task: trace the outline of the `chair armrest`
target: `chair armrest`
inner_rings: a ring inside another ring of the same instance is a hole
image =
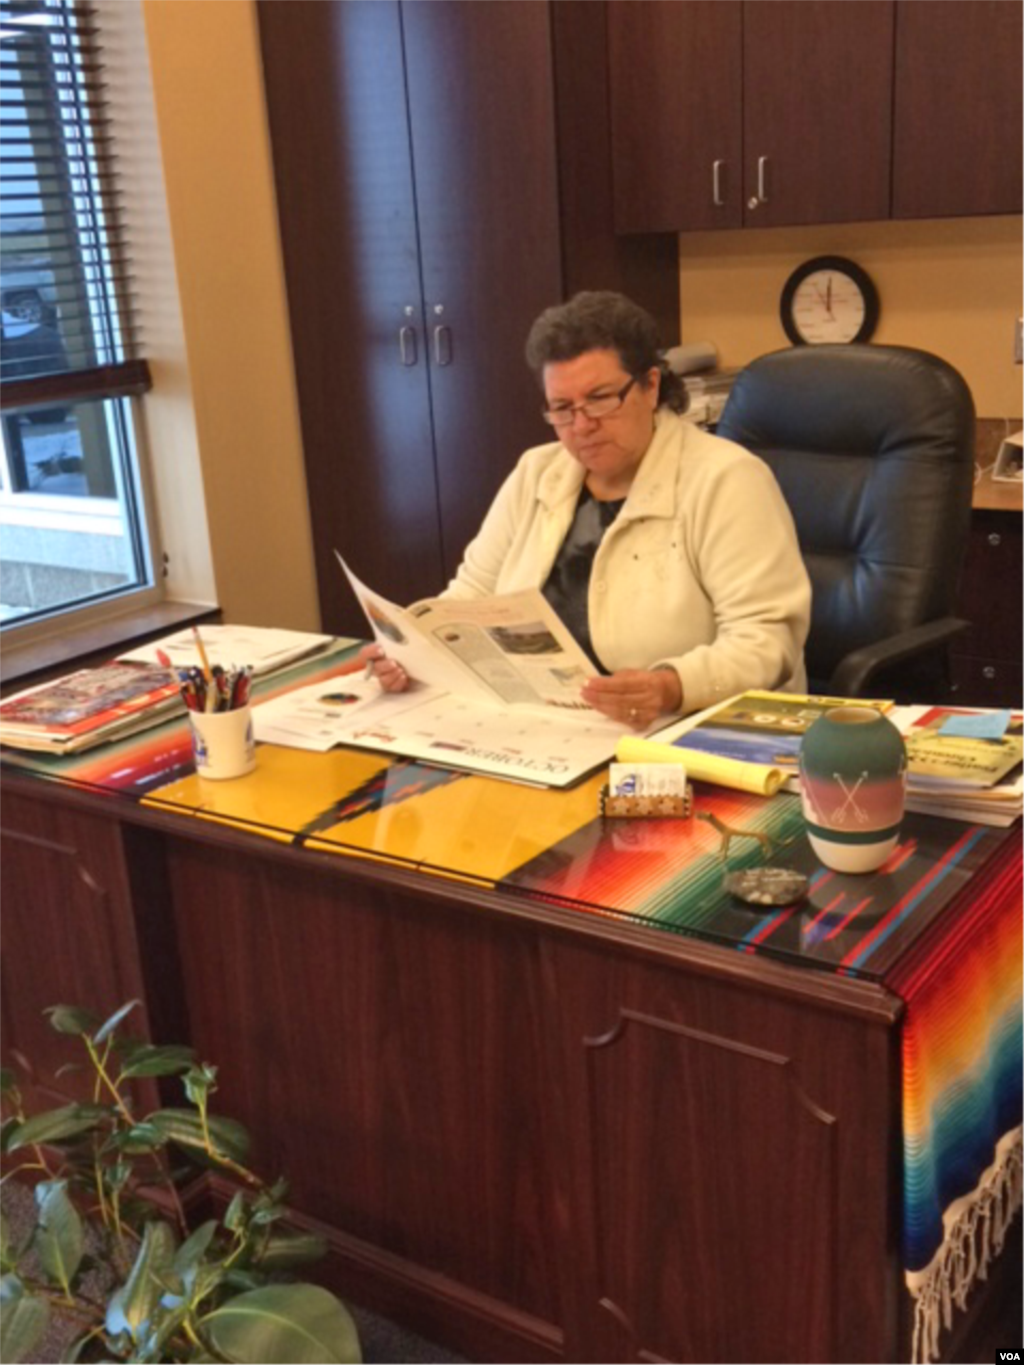
[[[943,617],[852,651],[841,660],[833,674],[829,686],[832,695],[852,697],[861,696],[871,677],[882,668],[922,654],[945,642],[969,627],[970,621],[952,617]]]

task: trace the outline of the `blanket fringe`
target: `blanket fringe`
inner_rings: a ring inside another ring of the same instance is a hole
[[[1022,1205],[1024,1190],[1024,1145],[1021,1126],[1005,1134],[997,1146],[994,1161],[982,1175],[975,1190],[950,1205],[943,1215],[944,1241],[927,1267],[920,1271],[906,1273],[906,1284],[915,1301],[911,1365],[929,1365],[938,1359],[941,1332],[952,1327],[954,1308],[964,1311],[974,1284],[987,1279],[990,1262],[1001,1251],[1009,1225]]]

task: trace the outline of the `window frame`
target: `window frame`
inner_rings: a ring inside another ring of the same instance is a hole
[[[115,506],[136,549],[141,581],[32,614],[29,619],[15,617],[2,625],[4,655],[34,648],[40,641],[72,635],[150,610],[164,599],[164,557],[161,549],[142,400],[153,386],[147,360],[134,355],[131,321],[132,302],[116,269],[112,276],[105,265],[99,268],[105,294],[104,314],[113,309],[116,347],[126,358],[4,382],[0,388],[0,414],[7,420],[39,407],[108,401],[122,406],[121,413],[103,413],[103,420],[116,422],[127,444],[119,451],[123,464],[118,479],[131,480],[119,499],[96,499]],[[83,60],[70,65],[76,104],[92,138],[99,120],[110,116]],[[81,21],[94,38],[98,33],[98,14],[88,0],[49,0],[39,10],[52,9],[59,23],[70,28]],[[100,206],[99,215],[107,225],[113,222],[109,182],[96,169],[87,147],[84,158],[90,167],[90,194]],[[4,513],[17,523],[17,511],[39,509],[44,497],[13,488],[3,494]],[[73,250],[64,249],[72,258],[67,268],[74,278],[88,270],[79,242],[69,236]],[[43,515],[73,512],[47,494]],[[125,246],[120,225],[115,230],[117,250],[113,252],[116,268]],[[62,148],[61,175],[70,173],[72,159]],[[116,148],[103,158],[103,170],[117,165]],[[33,148],[32,165],[34,173],[36,138],[31,134],[26,143]],[[75,511],[85,519],[89,515],[79,498]],[[106,244],[99,245],[101,259],[107,252]],[[87,302],[86,327],[91,327]],[[82,297],[85,301],[89,289],[83,286]],[[52,121],[53,109],[44,114]]]

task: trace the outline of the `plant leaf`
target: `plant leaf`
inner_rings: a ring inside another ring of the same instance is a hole
[[[261,1270],[278,1270],[289,1269],[297,1265],[320,1259],[326,1254],[327,1246],[324,1239],[314,1234],[307,1233],[277,1232],[270,1237],[263,1248],[255,1253],[254,1262]]]
[[[133,1051],[129,1059],[122,1068],[120,1073],[121,1079],[170,1075],[188,1070],[193,1065],[195,1054],[194,1049],[181,1045],[171,1045],[163,1046],[145,1045]]]
[[[88,1034],[96,1022],[96,1016],[89,1011],[74,1006],[58,1005],[42,1011],[49,1016],[50,1025],[58,1032],[74,1035]]]
[[[66,1179],[39,1183],[34,1190],[38,1211],[38,1221],[34,1243],[41,1265],[48,1276],[70,1294],[71,1283],[80,1265],[84,1251],[84,1230],[81,1218],[68,1196]]]
[[[116,1010],[95,1032],[92,1039],[94,1043],[105,1043],[121,1021],[127,1017],[137,1005],[142,1005],[142,1000],[129,1000],[127,1004]]]
[[[64,1349],[60,1358],[61,1365],[76,1365],[85,1346],[92,1338],[92,1333],[83,1333],[71,1341]]]
[[[342,1303],[322,1287],[309,1284],[269,1286],[238,1295],[202,1319],[201,1323],[217,1351],[229,1361],[249,1365],[272,1360],[284,1365],[321,1364],[360,1362],[362,1358],[354,1322]]]
[[[196,1282],[198,1269],[209,1247],[218,1228],[217,1220],[209,1220],[196,1229],[177,1250],[168,1276],[176,1277],[180,1283],[181,1289],[166,1289],[160,1301],[163,1308],[171,1310],[177,1309],[183,1302],[184,1296],[191,1293]]]
[[[0,1359],[6,1362],[18,1362],[30,1359],[34,1348],[46,1329],[49,1317],[49,1311],[46,1302],[27,1293],[20,1280],[15,1275],[4,1275],[0,1281]]]
[[[152,1318],[157,1310],[163,1291],[158,1276],[171,1266],[175,1252],[174,1234],[168,1224],[154,1220],[145,1224],[142,1243],[125,1284],[116,1292],[108,1303],[106,1319],[106,1329],[112,1336],[126,1330],[136,1343],[153,1328]]]
[[[202,1100],[217,1089],[216,1080],[217,1068],[204,1062],[190,1068],[183,1078],[186,1095],[190,1102],[199,1106]]]
[[[145,1122],[152,1125],[168,1140],[190,1149],[205,1150],[205,1141],[201,1122],[197,1113],[192,1110],[171,1108],[159,1110],[147,1116]],[[211,1116],[208,1120],[210,1137],[217,1151],[237,1162],[244,1161],[249,1145],[249,1136],[244,1126],[234,1120]]]
[[[236,1232],[241,1229],[245,1221],[246,1205],[245,1196],[243,1190],[238,1190],[231,1199],[222,1217],[223,1224],[229,1231]]]
[[[110,1116],[113,1111],[107,1106],[80,1104],[70,1104],[29,1117],[11,1137],[7,1145],[7,1151],[12,1152],[29,1144],[54,1142],[78,1134],[97,1125],[101,1120]]]
[[[22,1125],[22,1121],[14,1116],[3,1121],[0,1127],[0,1152],[7,1152],[10,1148],[10,1143],[15,1134]]]
[[[206,1252],[217,1230],[218,1225],[216,1220],[209,1220],[198,1227],[177,1250],[173,1262],[173,1270],[187,1282],[187,1277],[195,1268]]]
[[[143,1122],[134,1125],[129,1129],[113,1133],[110,1140],[111,1147],[120,1151],[127,1155],[138,1155],[158,1149],[166,1143],[166,1137],[153,1125]]]
[[[3,1066],[0,1070],[0,1094],[6,1095],[12,1092],[16,1089],[16,1078],[14,1072],[9,1068]]]

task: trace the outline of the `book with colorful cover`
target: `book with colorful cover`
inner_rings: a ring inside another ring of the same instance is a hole
[[[56,752],[74,752],[158,722],[175,710],[183,709],[177,677],[170,669],[114,662],[86,669],[20,693],[0,704],[0,743],[14,747]]]
[[[803,694],[751,690],[689,718],[671,732],[671,742],[677,747],[781,770],[786,776],[786,786],[792,788],[797,781],[800,744],[808,728],[826,711],[851,704],[868,706],[883,712],[891,710],[893,702],[885,700],[864,701]]]

